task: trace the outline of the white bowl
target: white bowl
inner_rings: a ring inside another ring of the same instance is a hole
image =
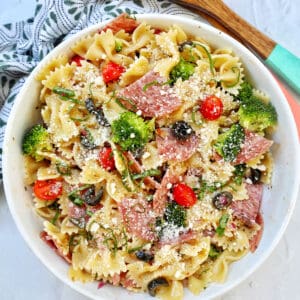
[[[161,27],[170,25],[175,23],[181,26],[185,31],[202,37],[215,47],[230,47],[236,55],[240,57],[246,69],[248,76],[256,87],[269,95],[279,114],[279,126],[273,138],[279,145],[274,153],[275,165],[271,189],[265,189],[262,206],[265,224],[263,236],[257,251],[253,254],[249,254],[241,260],[231,265],[227,281],[223,284],[212,284],[197,297],[185,290],[185,299],[209,299],[221,295],[248,277],[271,253],[277,244],[287,226],[294,207],[298,191],[300,179],[300,152],[296,126],[288,104],[282,92],[272,76],[263,64],[249,51],[239,43],[227,35],[203,23],[178,16],[149,14],[144,15],[137,15],[137,20],[143,20]],[[68,265],[49,247],[39,238],[39,234],[42,229],[42,221],[33,213],[31,193],[24,188],[23,177],[23,165],[21,149],[21,143],[24,131],[39,119],[39,114],[35,108],[38,102],[40,84],[35,80],[35,76],[45,62],[62,53],[71,53],[70,46],[81,37],[96,31],[104,24],[98,24],[82,31],[62,43],[46,56],[29,77],[20,92],[16,100],[9,119],[5,135],[3,159],[4,187],[10,210],[19,230],[29,246],[39,259],[61,280],[79,292],[94,299],[154,299],[144,294],[136,294],[130,293],[124,289],[107,285],[100,290],[97,289],[97,283],[83,284],[79,282],[73,282],[67,277]]]

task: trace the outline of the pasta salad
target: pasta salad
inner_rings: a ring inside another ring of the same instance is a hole
[[[41,238],[70,264],[69,278],[83,282],[99,281],[99,287],[107,283],[136,292],[147,292],[162,299],[183,299],[185,286],[197,295],[212,282],[223,282],[226,278],[229,264],[240,259],[257,248],[263,231],[263,219],[260,209],[264,185],[270,184],[273,164],[270,148],[274,142],[266,137],[277,124],[277,114],[267,96],[253,87],[245,77],[242,62],[230,49],[215,49],[200,37],[188,34],[175,24],[167,28],[156,27],[123,14],[95,33],[78,40],[72,47],[72,57],[61,55],[45,64],[35,78],[41,82],[39,106],[42,122],[25,131],[22,148],[24,155],[25,183],[32,188],[34,210],[44,220]]]

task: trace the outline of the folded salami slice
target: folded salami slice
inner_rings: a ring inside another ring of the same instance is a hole
[[[171,130],[167,128],[162,128],[164,129],[160,129],[156,136],[156,140],[159,154],[166,160],[173,160],[179,162],[187,160],[189,158],[196,152],[199,142],[198,138],[193,134],[187,139],[183,141],[178,140],[172,135]]]
[[[233,211],[233,216],[243,221],[246,225],[251,226],[255,223],[257,216],[259,212],[262,199],[263,189],[263,185],[261,184],[246,184],[246,187],[249,197],[247,200],[240,200],[232,202],[231,206],[230,207]]]
[[[148,241],[154,241],[157,237],[155,231],[154,232],[155,226],[156,216],[152,210],[151,206],[145,199],[139,198],[138,199],[132,198],[124,198],[119,205],[119,210],[121,213],[126,229],[133,234],[139,237]]]
[[[126,100],[121,102],[128,108],[132,110],[132,105],[136,106],[136,109],[141,111],[142,115],[145,117],[160,117],[171,113],[175,110],[181,105],[181,101],[176,94],[173,88],[166,84],[167,79],[161,76],[157,73],[153,71],[150,71],[141,78],[122,90],[118,95],[122,99]]]
[[[237,156],[235,163],[238,164],[245,163],[255,158],[268,151],[271,146],[272,146],[273,142],[273,141],[267,139],[253,132],[247,131],[245,133],[245,140],[243,144],[240,152]]]
[[[139,23],[135,20],[134,19],[129,17],[126,13],[120,15],[112,21],[108,23],[105,27],[101,29],[101,31],[105,31],[109,29],[111,29],[113,33],[117,33],[119,31],[123,29],[125,32],[130,33],[131,33],[138,27]]]

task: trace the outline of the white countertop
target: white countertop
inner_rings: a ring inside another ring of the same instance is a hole
[[[45,268],[43,264],[35,257],[18,232],[8,209],[2,187],[0,189],[0,243],[1,247],[0,262],[0,300],[7,300],[54,300],[65,300],[69,299],[76,300],[87,300],[87,298],[77,293],[61,282]],[[298,232],[300,227],[300,204],[298,200],[290,223],[283,237],[273,253],[258,270],[245,281],[218,300],[263,300],[300,299],[300,286],[299,282],[300,272],[300,241]],[[224,0],[229,6],[255,26],[295,54],[300,56],[300,0]],[[33,15],[35,4],[35,0],[16,0],[6,1],[0,0],[0,24],[26,19]]]

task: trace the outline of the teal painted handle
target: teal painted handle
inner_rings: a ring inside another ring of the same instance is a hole
[[[266,64],[271,68],[279,75],[300,95],[300,59],[294,55],[286,49],[281,46],[277,44],[269,56],[266,60]]]

